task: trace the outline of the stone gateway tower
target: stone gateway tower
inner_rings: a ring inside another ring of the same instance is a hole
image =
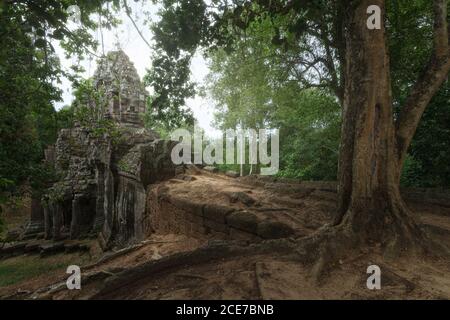
[[[107,133],[100,136],[86,127],[78,126],[61,130],[55,145],[46,152],[46,160],[53,165],[59,178],[45,193],[41,200],[43,214],[32,214],[32,223],[29,232],[36,233],[40,231],[38,226],[43,226],[46,238],[57,240],[67,238],[97,237],[104,249],[122,245],[145,238],[151,231],[146,204],[146,192],[148,185],[173,177],[176,169],[170,158],[171,151],[176,142],[160,139],[156,133],[144,127],[141,118],[145,108],[146,92],[133,65],[123,51],[109,52],[106,58],[101,61],[95,74],[94,85],[105,93],[107,100],[104,116],[116,120],[119,137],[112,138]]]
[[[96,71],[94,75],[94,85],[99,90],[104,90],[107,101],[106,105],[105,116],[116,120],[120,123],[125,125],[138,127],[143,126],[141,116],[145,111],[145,106],[148,95],[133,64],[122,50],[109,52],[106,57],[100,60]]]

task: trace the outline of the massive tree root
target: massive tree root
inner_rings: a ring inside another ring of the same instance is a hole
[[[345,214],[341,222],[336,225],[330,224],[325,226],[309,237],[297,239],[298,247],[297,251],[299,259],[306,265],[311,266],[311,275],[319,283],[329,271],[348,257],[373,253],[381,254],[386,261],[394,261],[401,258],[420,258],[450,259],[450,248],[432,239],[419,225],[401,198],[395,198],[387,197],[384,201],[372,199],[367,202],[365,206],[352,206]]]

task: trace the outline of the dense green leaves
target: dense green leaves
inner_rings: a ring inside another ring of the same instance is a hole
[[[388,13],[391,59],[391,68],[394,103],[397,113],[405,100],[415,81],[420,75],[428,61],[432,48],[432,2],[428,0],[421,0],[411,1],[402,0],[398,1],[389,1]],[[450,87],[447,81],[425,111],[410,147],[409,154],[405,164],[402,180],[403,185],[424,187],[441,186],[450,187],[450,120],[449,116],[450,108]]]
[[[37,48],[33,48],[31,39],[27,34],[11,21],[2,17],[0,21],[0,29],[7,31],[0,39],[0,59],[1,63],[0,72],[0,178],[13,182],[7,185],[3,185],[1,191],[14,189],[17,184],[27,179],[36,168],[42,153],[42,144],[39,137],[46,138],[46,128],[36,126],[40,116],[51,108],[51,102],[59,98],[59,91],[51,83],[54,70],[56,63],[49,67],[48,61],[54,60],[54,57],[46,55]],[[1,15],[6,15],[7,11],[3,10]]]
[[[58,129],[61,124],[58,113],[54,110],[53,103],[61,99],[61,93],[57,86],[61,76],[66,74],[60,66],[58,57],[54,55],[53,41],[59,40],[67,55],[83,55],[95,44],[88,30],[97,26],[91,19],[91,13],[100,12],[114,23],[112,7],[119,5],[117,1],[93,1],[81,0],[65,1],[45,0],[39,1],[0,2],[0,182],[0,194],[16,192],[18,187],[24,184],[35,186],[40,185],[47,173],[42,164],[44,147],[55,141]],[[67,10],[70,5],[77,5],[81,12],[81,23],[69,30],[68,23],[69,14]],[[107,2],[113,3],[109,10],[101,5]]]
[[[450,187],[450,86],[448,81],[445,85],[432,101],[425,112],[420,123],[410,148],[410,157],[406,160],[402,183],[409,186],[430,187],[439,186],[446,187]]]
[[[343,102],[345,55],[345,42],[343,31],[346,1],[311,0],[297,1],[225,1],[217,0],[207,2],[206,11],[199,1],[175,1],[183,10],[174,9],[174,1],[164,1],[158,25],[165,30],[178,30],[181,13],[201,22],[189,37],[189,47],[182,38],[182,32],[171,32],[161,33],[171,36],[160,37],[157,46],[171,58],[171,52],[193,51],[197,47],[203,47],[211,60],[211,74],[208,80],[209,90],[216,103],[217,109],[216,120],[219,127],[226,128],[241,125],[245,127],[281,126],[282,138],[289,147],[282,150],[282,163],[284,174],[316,179],[330,179],[335,177],[336,165],[330,165],[337,157],[339,113],[337,101]],[[432,2],[427,0],[387,1],[387,24],[391,61],[394,105],[397,114],[412,87],[427,63],[432,47]],[[448,165],[450,161],[450,150],[447,145],[449,124],[446,114],[448,103],[448,90],[443,88],[426,112],[410,149],[410,156],[405,168],[404,183],[411,185],[448,185]],[[324,115],[332,117],[322,125],[313,126]],[[310,117],[308,111],[316,112],[323,109],[324,114]],[[320,95],[327,97],[328,103],[324,102]],[[307,88],[319,88],[312,91]]]
[[[202,1],[198,0],[190,1],[184,1],[164,0],[162,9],[159,13],[161,19],[160,23],[153,25],[152,29],[157,45],[163,49],[167,55],[179,58],[181,51],[191,52],[195,50],[198,44],[204,36],[203,33],[206,29],[207,20],[205,16],[206,10],[206,4]]]
[[[260,22],[251,24],[244,35],[234,41],[232,52],[227,53],[223,50],[217,50],[209,55],[211,72],[207,80],[209,93],[216,105],[215,117],[217,126],[223,129],[234,128],[241,126],[245,128],[280,128],[280,175],[304,179],[336,179],[340,118],[340,106],[330,92],[323,89],[305,88],[304,83],[295,77],[295,64],[289,62],[293,54],[282,50],[270,40],[276,33],[273,23],[284,24],[284,20],[280,19],[276,22],[272,19],[265,19]]]
[[[194,95],[194,85],[189,81],[190,75],[190,55],[185,55],[177,59],[171,58],[162,52],[158,52],[160,56],[155,56],[152,62],[153,67],[144,78],[144,83],[149,86],[153,87],[154,92],[150,102],[150,107],[146,115],[146,122],[148,126],[153,128],[157,127],[166,130],[170,130],[188,125],[193,125],[194,118],[191,111],[185,107],[185,102],[187,98]]]

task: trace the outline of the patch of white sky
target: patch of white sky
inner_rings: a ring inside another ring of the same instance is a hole
[[[101,57],[102,51],[102,37],[105,53],[112,50],[116,50],[118,45],[127,54],[134,65],[141,79],[145,76],[146,72],[151,66],[151,57],[152,51],[140,36],[132,22],[123,9],[118,14],[121,22],[117,27],[110,30],[103,28],[92,32],[93,37],[99,42],[96,55]],[[197,125],[203,129],[206,136],[213,137],[217,137],[221,136],[221,132],[212,126],[213,119],[214,107],[212,100],[206,96],[197,95],[186,101],[186,106],[191,109],[197,121]],[[132,16],[138,28],[146,40],[152,44],[152,34],[149,24],[144,21],[149,18],[154,22],[157,18],[157,14],[158,6],[149,1],[141,2],[129,1],[128,4],[132,11]],[[66,58],[64,51],[57,43],[54,43],[55,50],[61,61],[61,65],[65,70],[69,70],[72,65],[79,65],[83,67],[85,71],[81,74],[84,78],[88,78],[92,77],[97,66],[97,57],[91,55],[80,61],[76,58]],[[199,52],[194,57],[191,64],[191,79],[200,86],[204,84],[206,75],[210,72],[206,60]],[[59,85],[63,92],[62,101],[55,104],[55,108],[58,110],[67,105],[70,105],[73,100],[72,85],[68,78],[63,78],[61,84]],[[69,28],[74,28],[75,24],[71,22]],[[151,88],[146,89],[151,93]]]

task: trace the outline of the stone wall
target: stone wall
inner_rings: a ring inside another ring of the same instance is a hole
[[[272,239],[285,237],[292,234],[292,230],[288,227],[275,221],[264,219],[246,210],[241,210],[226,206],[214,204],[206,204],[189,200],[185,198],[167,193],[167,187],[163,185],[155,185],[149,188],[147,198],[147,212],[144,218],[146,231],[147,235],[153,232],[162,233],[168,233],[185,234],[200,239],[212,238],[216,239],[233,240],[244,240],[253,242],[257,242],[266,239]]]

